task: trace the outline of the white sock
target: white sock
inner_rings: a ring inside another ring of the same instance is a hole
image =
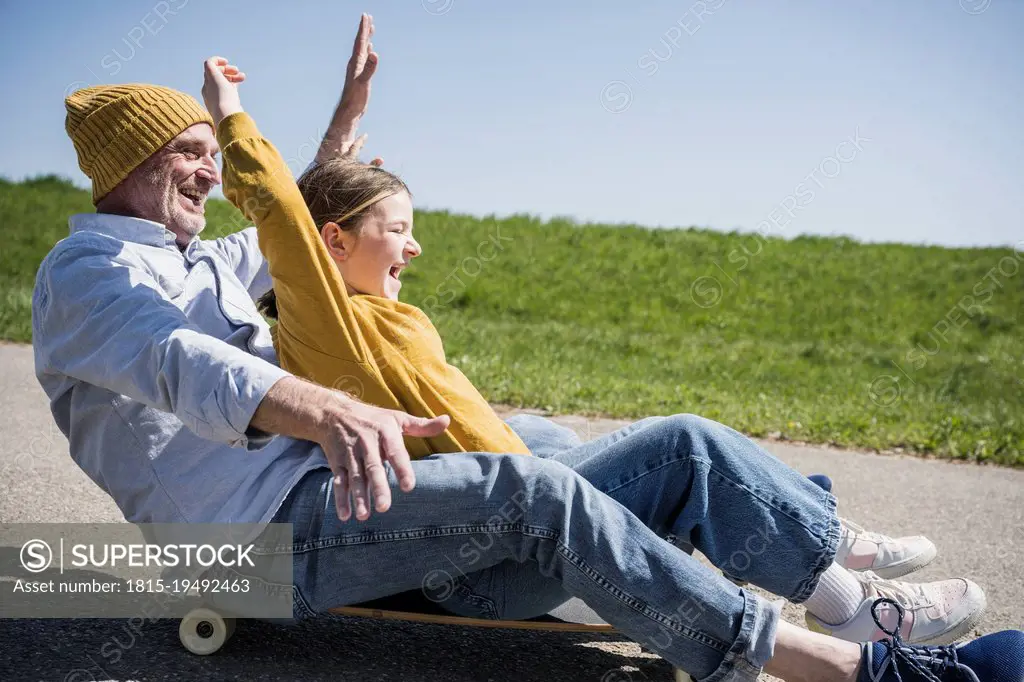
[[[817,587],[810,597],[803,604],[811,614],[827,624],[836,625],[844,623],[853,617],[865,597],[863,585],[849,570],[834,562],[821,575]]]

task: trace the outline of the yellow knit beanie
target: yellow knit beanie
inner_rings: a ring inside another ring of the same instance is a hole
[[[192,125],[203,122],[213,125],[211,115],[192,97],[179,91],[159,86],[142,84],[84,87],[65,98],[67,114],[65,128],[75,147],[80,168],[92,181],[92,196],[94,205],[144,161],[172,139]]]

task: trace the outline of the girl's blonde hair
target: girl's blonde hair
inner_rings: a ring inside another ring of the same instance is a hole
[[[336,222],[342,231],[353,232],[358,236],[363,220],[372,210],[377,201],[391,195],[401,192],[411,193],[405,183],[396,175],[377,166],[369,165],[343,158],[337,158],[322,162],[308,169],[297,181],[300,192],[319,231],[327,222]],[[278,315],[276,295],[272,288],[257,300],[257,305],[261,313],[270,318],[276,319]]]

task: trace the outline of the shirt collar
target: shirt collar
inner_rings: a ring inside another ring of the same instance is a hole
[[[104,213],[85,213],[72,215],[69,220],[70,234],[85,231],[100,233],[123,241],[170,249],[178,253],[183,252],[176,243],[176,236],[162,224],[144,219]],[[197,236],[190,241],[195,241]]]

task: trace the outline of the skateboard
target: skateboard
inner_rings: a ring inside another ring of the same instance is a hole
[[[331,608],[328,612],[340,616],[472,627],[560,632],[587,632],[607,634],[616,632],[615,628],[604,620],[580,599],[573,598],[545,615],[526,620],[496,620],[453,615],[428,598],[420,591],[412,591],[354,605]],[[224,616],[209,608],[197,608],[185,616],[179,627],[179,636],[186,649],[197,655],[209,655],[219,650],[235,631],[235,619]],[[677,669],[674,674],[674,682],[691,682],[691,678],[684,672]]]
[[[527,620],[493,620],[452,615],[419,591],[411,591],[360,604],[329,609],[330,613],[343,616],[474,627],[535,630],[558,632],[580,632],[613,633],[616,629],[602,619],[580,599],[574,598],[543,616]],[[209,655],[220,649],[235,631],[235,619],[208,608],[198,608],[188,613],[179,625],[179,638],[187,650],[198,655]],[[809,475],[810,480],[826,491],[832,491],[832,480],[825,474]],[[691,682],[691,678],[678,668],[675,672],[675,682]],[[742,587],[745,582],[729,578]],[[680,547],[691,554],[692,548]]]

